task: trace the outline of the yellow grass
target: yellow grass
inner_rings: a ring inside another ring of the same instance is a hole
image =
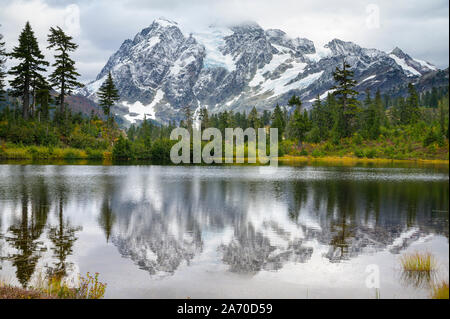
[[[435,299],[449,299],[449,283],[444,281],[437,285],[432,288],[432,298]]]
[[[427,252],[425,253],[416,252],[414,253],[404,254],[401,258],[401,263],[404,271],[413,272],[431,272],[436,270],[437,266],[436,260],[432,254]]]
[[[45,277],[40,273],[37,275],[35,285],[24,288],[17,287],[6,283],[0,279],[0,299],[46,299],[50,298],[67,299],[100,299],[104,297],[106,285],[98,280],[99,273],[92,275],[88,272],[85,277],[79,275],[79,283],[75,286],[70,284],[60,276],[56,275]]]
[[[362,158],[347,156],[325,156],[321,157],[303,156],[296,156],[286,155],[282,157],[279,157],[279,161],[286,162],[312,162],[335,163],[353,165],[359,163],[376,163],[380,164],[395,163],[408,163],[431,164],[440,164],[449,165],[449,160],[433,159],[434,160],[426,159],[404,160],[391,159],[379,158]]]

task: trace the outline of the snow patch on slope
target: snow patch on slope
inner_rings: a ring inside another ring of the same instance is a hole
[[[185,59],[184,60],[180,59],[177,60],[171,68],[170,71],[170,73],[174,75],[178,75],[183,68],[196,60],[194,56],[190,55],[192,56],[189,56]]]
[[[193,37],[201,44],[205,47],[206,56],[203,62],[205,68],[216,67],[222,67],[226,68],[230,72],[234,71],[236,68],[233,58],[230,54],[224,55],[219,49],[225,45],[225,37],[234,33],[228,28],[211,27],[206,31],[197,33],[193,33]]]
[[[311,74],[300,80],[289,84],[288,83],[297,77],[301,73],[302,73],[307,65],[306,63],[298,62],[294,62],[293,67],[286,70],[281,77],[273,80],[270,79],[263,83],[259,92],[262,93],[272,91],[274,97],[288,92],[293,89],[300,89],[308,87],[310,85],[322,75],[324,71],[316,72],[318,73]]]
[[[316,53],[310,54],[305,54],[304,56],[308,59],[313,62],[317,62],[324,58],[331,56],[332,56],[332,50],[323,46],[317,46],[316,49]]]
[[[412,59],[417,62],[422,66],[430,69],[434,71],[438,70],[437,69],[436,67],[425,61],[417,59]]]
[[[125,115],[125,118],[132,123],[136,122],[138,120],[143,120],[146,116],[152,119],[156,118],[154,107],[162,100],[164,93],[160,88],[156,94],[152,102],[148,105],[143,105],[141,102],[137,101],[135,103],[131,104],[127,102],[123,102],[123,105],[129,109],[129,114]]]
[[[265,81],[265,79],[263,75],[268,72],[272,72],[280,65],[287,60],[291,58],[291,54],[276,54],[278,55],[273,55],[273,56],[270,62],[256,72],[255,75],[252,80],[249,84],[250,87],[254,87]]]
[[[367,81],[372,79],[376,77],[376,75],[372,75],[362,80],[359,84],[360,84]]]
[[[393,54],[388,55],[393,59],[394,59],[397,64],[405,71],[406,71],[408,76],[420,75],[422,74],[407,64],[404,59],[402,59]]]
[[[334,92],[335,90],[336,89],[331,89],[326,91],[318,97],[320,98],[318,99],[322,100],[326,98],[327,98],[328,94],[330,94]],[[309,102],[315,102],[316,100],[316,98],[312,98],[314,99],[309,100]]]
[[[108,77],[105,75],[100,79],[96,81],[94,81],[86,85],[85,88],[89,93],[90,94],[92,94],[97,93],[100,88],[106,79]]]

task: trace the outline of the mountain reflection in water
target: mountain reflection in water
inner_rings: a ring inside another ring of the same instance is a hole
[[[9,263],[19,283],[26,288],[39,265],[47,272],[72,277],[82,265],[76,264],[77,255],[99,243],[91,242],[75,248],[80,234],[102,231],[105,244],[115,246],[120,255],[133,261],[137,268],[147,271],[152,277],[166,277],[175,274],[181,265],[189,265],[204,252],[205,245],[214,245],[217,256],[216,264],[225,265],[230,272],[253,275],[263,270],[272,271],[281,269],[288,263],[308,263],[316,250],[320,249],[322,257],[332,263],[348,261],[361,255],[384,251],[390,254],[399,254],[412,243],[432,235],[442,235],[448,239],[448,208],[449,194],[448,171],[422,168],[341,168],[319,167],[280,167],[271,172],[265,172],[257,167],[96,166],[28,166],[0,165],[0,267]]]

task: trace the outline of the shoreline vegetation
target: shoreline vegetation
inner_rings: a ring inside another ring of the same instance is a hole
[[[311,162],[351,164],[362,163],[375,163],[379,164],[400,163],[412,163],[449,164],[449,148],[448,141],[443,147],[435,144],[430,147],[423,147],[417,143],[413,146],[409,145],[410,152],[400,146],[381,142],[373,146],[363,145],[357,145],[350,139],[339,146],[328,143],[313,144],[303,143],[301,150],[293,141],[281,141],[278,160],[283,163],[306,163]],[[115,146],[104,149],[44,146],[29,145],[27,146],[4,142],[0,144],[0,161],[64,161],[79,160],[98,161],[103,163],[144,161],[170,164],[170,148],[176,142],[168,139],[162,139],[160,143],[155,143],[148,148],[143,147],[145,151],[133,149],[133,145],[120,136],[121,142],[115,144]],[[236,150],[234,150],[233,164],[237,164],[236,159]],[[123,150],[117,150],[120,143],[124,143]],[[246,155],[242,164],[254,164],[247,161]],[[221,162],[216,164],[226,164],[224,155]],[[244,155],[248,154],[247,144]],[[256,165],[260,165],[258,158]],[[120,156],[117,156],[118,151]]]
[[[64,276],[58,275],[44,277],[41,273],[35,285],[27,287],[21,287],[10,284],[0,280],[0,299],[101,299],[105,296],[106,284],[99,281],[99,273],[91,274],[89,272],[84,276],[79,276],[77,284],[71,283],[64,279]]]
[[[113,152],[108,150],[99,150],[68,148],[56,148],[39,146],[17,147],[0,147],[0,161],[46,160],[52,161],[90,160],[101,161],[107,163],[111,163],[114,161]],[[319,155],[314,154],[310,155],[296,155],[284,154],[278,157],[278,161],[286,163],[293,162],[313,162],[336,163],[397,163],[418,163],[441,164],[449,164],[448,153],[447,158],[437,157],[411,158],[379,157],[356,156],[355,154],[350,153],[339,155],[323,153]],[[151,157],[147,158],[122,158],[114,160],[118,162],[147,161],[154,161]],[[225,164],[225,157],[222,157],[222,163],[215,163],[216,165]],[[244,158],[244,164],[255,164],[247,162],[247,158]],[[235,156],[233,164],[237,164]],[[161,163],[165,163],[165,161],[155,161]],[[256,164],[259,164],[258,159]]]
[[[93,153],[85,150],[68,148],[64,149],[57,148],[52,151],[55,152],[48,155],[40,156],[28,148],[19,148],[15,149],[10,149],[0,155],[0,165],[5,164],[25,164],[37,162],[46,162],[60,164],[66,164],[77,160],[77,164],[83,164],[87,165],[94,161],[106,165],[111,165],[115,163],[143,163],[141,162],[153,163],[152,159],[124,159],[114,160],[110,151],[100,151]],[[300,155],[284,155],[278,157],[278,161],[284,164],[309,163],[337,164],[344,165],[354,165],[363,163],[368,164],[393,164],[397,163],[416,164],[425,164],[450,165],[449,159],[411,158],[404,159],[384,158],[377,158],[358,157],[349,155],[343,156],[326,155],[319,157]],[[246,162],[244,163],[225,163],[225,158],[222,158],[222,163],[207,164],[210,165],[252,165],[263,166],[269,164],[251,163]],[[170,162],[158,161],[154,162],[158,164],[170,164]],[[201,162],[199,165],[206,165]],[[180,165],[189,165],[181,163]],[[193,162],[191,165],[197,165]]]

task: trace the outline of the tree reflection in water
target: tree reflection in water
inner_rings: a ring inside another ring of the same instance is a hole
[[[132,260],[137,266],[152,275],[172,275],[183,265],[188,265],[208,247],[216,250],[218,261],[226,265],[230,271],[242,273],[256,273],[263,270],[279,270],[288,263],[308,263],[319,247],[324,261],[336,263],[368,253],[384,250],[397,254],[425,235],[438,234],[448,237],[448,179],[395,179],[388,176],[383,179],[357,178],[358,174],[375,174],[357,169],[286,169],[269,178],[258,176],[252,167],[177,167],[139,166],[52,168],[41,174],[34,175],[9,165],[12,171],[0,191],[0,200],[13,200],[9,214],[13,217],[5,235],[7,244],[16,249],[6,257],[16,268],[16,275],[22,285],[26,286],[45,247],[41,244],[50,206],[55,211],[56,219],[55,225],[49,226],[47,235],[55,262],[50,267],[52,272],[67,276],[72,264],[68,261],[81,228],[71,225],[71,219],[78,216],[80,206],[95,208],[93,220],[85,216],[86,226],[93,222],[108,244],[116,246],[121,255]],[[383,174],[395,176],[398,172],[393,170]],[[21,206],[20,214],[16,213],[15,206]],[[319,177],[308,178],[311,171]],[[4,258],[5,247],[0,252]],[[53,201],[48,194],[55,194]],[[4,217],[1,222],[10,222]]]
[[[64,217],[64,205],[65,197],[64,192],[62,189],[58,195],[57,212],[57,216],[58,224],[49,228],[48,237],[53,244],[52,250],[53,252],[53,256],[56,260],[53,266],[48,267],[48,274],[51,276],[55,276],[58,278],[65,278],[68,274],[68,270],[72,270],[73,263],[66,261],[67,257],[71,255],[73,251],[73,246],[78,237],[75,236],[76,232],[83,230],[81,226],[77,227],[72,226],[69,219]]]
[[[46,249],[43,243],[40,239],[45,227],[50,206],[50,202],[48,198],[48,189],[43,179],[39,178],[36,184],[32,186],[31,194],[27,183],[26,183],[23,175],[21,175],[20,189],[14,189],[14,198],[20,198],[20,203],[15,203],[14,206],[20,205],[20,211],[19,216],[15,216],[6,236],[6,241],[15,249],[14,253],[8,254],[7,259],[10,260],[16,269],[16,277],[22,286],[26,288],[35,269],[40,256]]]

